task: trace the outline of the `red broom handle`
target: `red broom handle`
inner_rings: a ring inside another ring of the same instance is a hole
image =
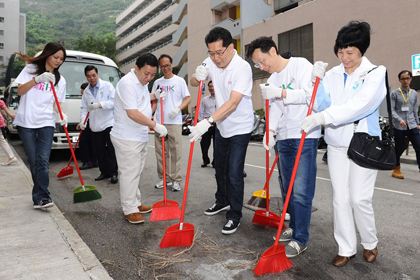
[[[85,190],[84,184],[81,173],[80,172],[76,157],[73,149],[67,129],[66,125],[63,125],[64,130],[66,134],[66,135],[70,148],[75,164],[77,170],[79,175],[79,177],[83,190]],[[54,83],[50,82],[51,87],[53,91],[53,93],[57,107],[58,108],[61,120],[63,120],[63,116],[60,104],[58,100],[54,85],[52,84]]]
[[[273,163],[270,171],[269,178],[270,179],[274,170],[276,164],[279,158],[279,154],[277,152],[275,159]],[[264,192],[266,190],[267,186],[267,182],[266,182],[263,188]]]
[[[81,130],[78,137],[77,141],[75,145],[74,150],[76,150],[78,144],[83,131],[84,130]],[[84,121],[84,124],[85,126],[90,112],[88,112]],[[67,166],[70,166],[71,162],[73,158],[72,155],[69,161]]]
[[[277,233],[275,243],[274,241],[274,246],[277,247],[283,226],[286,212],[288,206],[296,175],[304,143],[306,135],[306,131],[303,131],[301,137],[297,154],[289,186],[285,203],[283,209],[280,222]],[[320,80],[317,76],[312,95],[307,114],[307,116],[311,115],[314,104],[317,91]]]
[[[165,137],[161,137],[162,139],[162,157],[163,171],[163,175],[164,193],[164,203],[166,206],[167,202],[167,195],[166,176],[166,167],[165,148]],[[163,100],[164,99],[160,98],[161,117],[161,124],[164,125],[164,117],[163,104]]]
[[[180,228],[178,229],[182,230],[183,228],[183,224],[185,209],[186,201],[187,197],[188,187],[189,180],[193,154],[195,141],[192,141],[190,145],[189,159],[188,162],[186,178],[185,183],[184,193],[182,206],[181,213],[180,224]],[[198,92],[196,109],[195,113],[194,122],[194,126],[196,126],[200,107],[202,90],[203,86],[203,81],[202,79],[199,83],[199,88]]]
[[[269,191],[269,182],[270,178],[269,169],[269,161],[270,151],[268,150],[266,150],[266,214],[268,217],[269,213],[269,206],[270,202]],[[268,148],[269,142],[269,101],[267,98],[265,102],[266,112],[266,144]]]

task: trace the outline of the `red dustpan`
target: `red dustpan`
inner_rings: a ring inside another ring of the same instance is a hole
[[[275,228],[279,227],[280,221],[280,217],[276,214],[269,211],[270,198],[269,191],[269,182],[270,178],[269,169],[270,168],[269,163],[269,150],[266,150],[266,183],[265,187],[266,191],[266,210],[256,210],[252,221],[253,223],[265,226],[273,227]],[[269,101],[267,98],[266,103],[266,141],[267,147],[269,142]],[[284,229],[286,227],[283,225]]]
[[[164,196],[164,200],[156,202],[153,206],[153,210],[150,217],[150,221],[159,221],[166,220],[179,219],[181,214],[178,202],[171,200],[167,200],[167,193],[166,174],[166,170],[165,147],[165,137],[162,137],[162,153],[163,175]],[[161,115],[161,120],[162,126],[164,123],[163,101],[160,97]]]
[[[187,172],[185,184],[183,200],[181,214],[180,223],[168,227],[162,240],[160,244],[160,248],[175,247],[184,247],[189,246],[193,243],[194,235],[194,225],[188,223],[184,223],[184,218],[186,202],[188,190],[188,186],[194,148],[194,140],[190,146],[189,159],[187,168]],[[194,127],[197,123],[197,120],[199,111],[201,98],[201,94],[203,86],[203,81],[200,81],[199,86],[195,116],[194,121]]]
[[[304,130],[303,132],[300,141],[298,150],[292,174],[286,198],[281,217],[280,224],[277,231],[276,239],[273,246],[267,249],[262,255],[254,270],[254,275],[260,276],[269,273],[275,273],[290,269],[293,265],[290,261],[285,254],[285,246],[278,244],[283,226],[286,213],[294,183],[304,143],[306,134]],[[315,84],[307,115],[308,116],[311,114],[313,107],[317,90],[320,80],[321,79],[317,78]]]
[[[67,166],[65,168],[61,169],[59,173],[57,174],[57,178],[60,179],[65,178],[73,174],[74,169],[73,166],[70,165],[73,158],[72,156],[71,156]],[[78,137],[77,141],[75,145],[74,150],[76,150],[78,144],[83,131],[84,130],[81,130]],[[85,126],[90,112],[88,112],[84,121],[84,124]]]

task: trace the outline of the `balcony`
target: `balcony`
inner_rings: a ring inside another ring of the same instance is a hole
[[[177,9],[173,14],[172,19],[173,19],[173,23],[175,23],[179,24],[183,16],[187,14],[187,0],[180,0]]]
[[[152,2],[152,0],[134,0],[127,8],[116,17],[116,24],[121,24],[121,22],[125,21],[129,18],[138,13],[138,11],[143,9],[145,5],[146,5],[150,2]]]
[[[188,75],[188,64],[186,61],[182,66],[177,74],[180,77],[184,79],[186,79]]]
[[[174,67],[178,67],[178,68],[184,63],[185,63],[188,57],[188,53],[187,49],[188,45],[188,39],[184,39],[182,43],[173,59],[173,61]]]
[[[227,18],[222,21],[214,25],[214,27],[222,27],[228,30],[231,34],[233,39],[240,39],[241,31],[241,19],[234,20],[230,18]]]
[[[240,6],[240,0],[211,0],[210,7],[212,10],[221,11],[232,6]],[[227,6],[229,7],[226,7]]]
[[[173,35],[173,41],[174,45],[179,46],[181,45],[183,40],[186,38],[187,38],[188,19],[188,15],[185,15],[182,19],[182,20],[178,27],[176,31]]]

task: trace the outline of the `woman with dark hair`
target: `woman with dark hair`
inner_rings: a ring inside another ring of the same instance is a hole
[[[360,235],[362,245],[364,249],[364,257],[367,262],[371,263],[375,261],[378,254],[377,245],[378,241],[372,202],[375,183],[378,171],[361,167],[348,158],[347,151],[354,132],[365,132],[373,136],[381,136],[378,119],[379,115],[378,108],[386,96],[385,76],[387,69],[383,66],[375,66],[364,55],[370,43],[371,30],[369,23],[352,21],[339,30],[334,47],[334,52],[340,60],[341,64],[333,68],[324,75],[326,65],[316,62],[312,73],[323,80],[317,92],[318,111],[323,111],[304,118],[302,129],[307,132],[320,125],[325,125],[325,140],[328,145],[328,165],[333,191],[334,225],[334,236],[338,246],[338,254],[333,260],[334,266],[344,266],[357,253],[357,240],[355,222]],[[320,102],[322,98],[324,102]]]
[[[18,76],[15,81],[18,85],[18,93],[21,97],[19,107],[14,121],[28,157],[33,183],[32,198],[35,209],[52,207],[53,205],[48,188],[49,184],[49,160],[55,127],[55,116],[54,112],[58,113],[58,110],[50,83],[53,82],[57,93],[59,102],[65,102],[66,82],[59,72],[59,68],[66,58],[66,52],[63,46],[57,42],[50,42],[44,48],[42,52],[39,56],[33,57],[17,53],[20,57],[28,63]],[[60,121],[61,125],[67,125],[67,117],[63,112],[63,119]]]

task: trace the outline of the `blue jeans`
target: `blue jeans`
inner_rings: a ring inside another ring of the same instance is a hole
[[[316,175],[317,167],[316,163],[318,139],[306,139],[303,147],[295,180],[288,207],[288,212],[291,217],[289,227],[293,229],[293,235],[291,240],[295,241],[301,245],[306,246],[309,239],[309,230],[311,218],[312,202],[315,192]],[[281,176],[280,186],[283,199],[285,202],[299,145],[300,139],[287,139],[276,142],[276,147],[279,154],[279,162],[278,164]]]
[[[50,126],[33,129],[31,128],[26,128],[18,126],[17,129],[25,149],[29,161],[32,178],[34,184],[32,192],[33,203],[38,204],[39,201],[50,198],[50,194],[48,189],[49,183],[49,161],[55,128]]]
[[[230,209],[226,215],[227,220],[240,221],[242,214],[242,210],[244,194],[244,178],[243,174],[245,158],[248,145],[251,137],[251,133],[247,134],[233,136],[229,138],[223,138],[216,127],[215,138],[215,165],[217,186],[216,199],[216,204],[224,206],[230,205]]]

